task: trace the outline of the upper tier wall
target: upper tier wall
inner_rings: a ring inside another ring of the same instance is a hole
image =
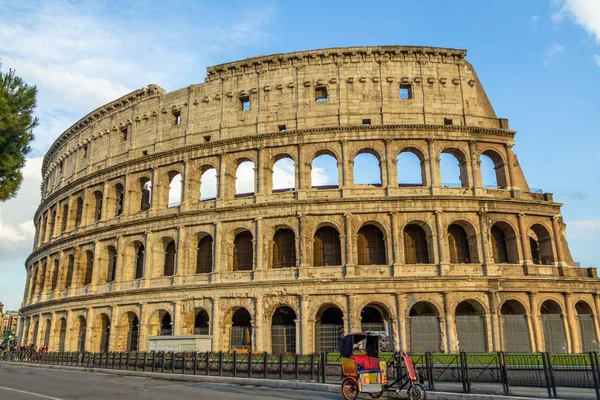
[[[168,93],[154,84],[135,91],[88,114],[59,137],[43,159],[43,198],[64,184],[111,165],[169,149],[211,141],[277,131],[332,126],[357,126],[368,120],[373,124],[448,124],[508,129],[506,120],[498,119],[471,65],[464,60],[465,50],[393,46],[389,47],[365,47],[308,51],[253,58],[208,68],[206,82]],[[326,86],[328,101],[316,102],[316,91]],[[400,85],[409,85],[410,99],[401,99],[399,93]],[[246,112],[241,101],[246,96],[250,103]]]

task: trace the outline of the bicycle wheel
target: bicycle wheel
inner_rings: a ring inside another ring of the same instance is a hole
[[[359,392],[358,386],[355,380],[351,378],[345,378],[342,384],[342,393],[344,397],[344,399],[349,400],[354,400],[358,398]]]
[[[411,400],[425,400],[426,398],[426,392],[422,384],[414,384],[409,387],[407,391],[408,399]]]

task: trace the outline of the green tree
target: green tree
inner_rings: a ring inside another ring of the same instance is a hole
[[[32,129],[38,124],[38,119],[33,116],[33,111],[36,105],[37,88],[29,86],[19,77],[15,75],[15,71],[10,69],[5,73],[0,72],[0,201],[5,201],[15,195],[23,179],[21,171],[25,163],[25,156],[30,150],[29,144],[33,139]]]

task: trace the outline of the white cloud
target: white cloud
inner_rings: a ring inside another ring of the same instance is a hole
[[[295,188],[295,176],[294,163],[292,159],[286,158],[277,161],[274,165],[273,170],[273,190],[282,189]]]
[[[201,179],[200,193],[200,197],[202,200],[207,199],[216,198],[217,181],[216,176],[216,169],[212,168],[203,173]]]
[[[558,55],[562,53],[566,49],[562,45],[557,43],[553,43],[550,47],[544,54],[543,61],[544,65],[548,65],[557,61],[557,59]]]
[[[531,22],[533,23],[537,22],[539,18],[538,15],[535,15],[531,17]]]
[[[330,178],[327,173],[326,173],[324,168],[320,167],[313,167],[311,173],[311,185],[314,186],[322,186],[329,185],[332,180],[330,180]]]
[[[240,164],[237,169],[236,174],[236,194],[253,193],[255,184],[254,175],[254,163],[250,161],[245,161]]]
[[[566,16],[573,20],[591,35],[595,37],[596,41],[600,44],[600,1],[596,0],[564,0],[562,6],[558,12],[552,15],[553,22],[561,22]]]
[[[600,217],[595,219],[574,221],[567,222],[567,230],[569,238],[584,239],[591,239],[600,238]]]
[[[168,206],[175,206],[180,204],[181,202],[182,179],[181,175],[176,175],[171,182],[169,191]]]
[[[594,54],[594,59],[598,66],[600,66],[600,55],[596,54]]]

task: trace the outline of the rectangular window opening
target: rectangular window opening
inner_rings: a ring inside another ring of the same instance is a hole
[[[453,120],[448,118],[444,118],[444,125],[453,125]]]
[[[173,121],[173,125],[180,125],[181,123],[181,112],[179,111],[173,111],[172,113]]]
[[[211,138],[211,135],[208,135],[203,137],[205,142],[210,142]]]
[[[148,151],[147,150],[143,150],[145,151],[142,151],[143,156],[147,156],[148,155]]]
[[[249,96],[242,96],[240,97],[241,107],[242,111],[250,111],[251,107],[250,98]]]
[[[121,139],[122,141],[126,141],[128,136],[128,127],[124,127],[120,128],[120,133]]]
[[[371,119],[362,119],[362,126],[370,126],[371,124]]]
[[[82,150],[83,151],[82,156],[83,159],[87,158],[88,152],[88,147],[87,145],[83,147]]]
[[[328,102],[328,96],[327,87],[325,86],[316,86],[315,89],[315,101],[318,103]]]
[[[287,131],[286,126],[287,125],[278,125],[278,128],[280,132],[285,132]]]
[[[412,94],[411,85],[409,84],[400,84],[399,93],[399,98],[403,100],[407,100],[412,98]]]

